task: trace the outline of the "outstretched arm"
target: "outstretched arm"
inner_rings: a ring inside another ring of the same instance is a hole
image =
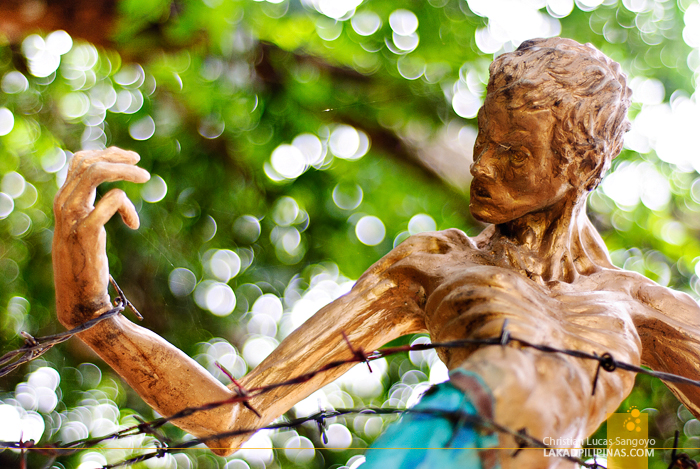
[[[286,380],[318,369],[330,362],[353,356],[342,336],[346,333],[353,347],[371,351],[401,335],[426,330],[421,308],[425,290],[400,268],[390,268],[421,247],[407,241],[373,266],[360,278],[351,292],[323,308],[282,342],[276,350],[243,380],[243,386],[249,389]],[[100,152],[79,152],[72,159],[66,182],[57,195],[54,206],[56,221],[53,249],[58,318],[67,327],[74,327],[111,308],[106,288],[109,278],[103,225],[118,211],[128,227],[138,228],[138,217],[133,206],[123,192],[116,189],[109,192],[94,207],[95,189],[102,182],[118,180],[145,182],[149,177],[147,172],[135,166],[139,159],[135,153],[113,148]],[[80,338],[124,378],[145,401],[163,415],[171,415],[185,408],[227,399],[235,393],[222,385],[198,364],[164,339],[118,315],[80,334]],[[302,399],[348,370],[353,365],[345,365],[323,373],[308,381],[268,392],[251,400],[251,405],[261,413],[261,419],[241,405],[230,405],[204,412],[197,412],[174,423],[198,437],[237,429],[259,427],[275,419]],[[218,454],[229,454],[247,439],[248,435],[210,442],[209,446]]]
[[[425,324],[421,306],[423,290],[418,284],[402,275],[400,279],[392,275],[390,267],[411,251],[410,242],[403,247],[397,248],[369,269],[358,281],[349,293],[323,308],[286,338],[265,360],[242,380],[242,385],[248,389],[280,382],[317,370],[330,362],[352,358],[353,354],[343,335],[347,337],[354,350],[373,351],[390,341],[403,335],[425,331]],[[252,399],[250,403],[263,417],[259,419],[249,410],[239,406],[236,422],[237,428],[248,428],[266,424],[281,415],[299,401],[340,376],[357,363],[351,363],[328,370],[303,383],[278,388]],[[227,444],[235,449],[249,437],[245,436],[230,439]]]
[[[96,187],[103,182],[121,180],[141,183],[150,179],[148,172],[134,165],[140,160],[136,153],[115,148],[102,151],[77,152],[70,163],[67,179],[54,200],[55,226],[52,251],[58,320],[67,328],[73,328],[111,308],[107,287],[109,278],[104,224],[118,211],[127,226],[133,229],[139,228],[139,219],[134,207],[123,191],[116,189],[108,191],[95,206]],[[211,376],[203,367],[156,334],[134,324],[123,316],[117,315],[80,334],[80,338],[125,379],[130,386],[151,406],[163,415],[171,415],[185,407],[199,405],[232,397],[233,393]],[[213,411],[198,413],[177,422],[180,427],[196,435],[206,435],[226,427],[231,421],[231,406]]]
[[[700,307],[690,296],[655,284],[643,284],[636,295],[647,307],[645,313],[633,317],[642,343],[642,363],[654,370],[680,375],[695,380],[700,380]],[[700,418],[700,388],[690,385],[684,385],[665,383],[679,399],[696,417]]]

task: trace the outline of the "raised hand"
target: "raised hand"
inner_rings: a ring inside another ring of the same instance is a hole
[[[106,254],[106,234],[104,226],[117,211],[126,225],[133,229],[138,229],[139,219],[133,204],[121,189],[112,189],[95,204],[96,187],[103,182],[122,180],[138,183],[148,182],[150,176],[147,171],[134,165],[141,159],[137,153],[112,147],[102,151],[84,151],[76,153],[70,162],[66,180],[54,199],[55,226],[52,251],[58,319],[65,326],[71,329],[111,307],[107,289],[109,279],[108,260]]]

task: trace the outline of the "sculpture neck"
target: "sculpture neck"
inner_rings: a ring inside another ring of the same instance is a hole
[[[583,195],[575,201],[564,200],[559,204],[542,211],[528,214],[515,220],[494,226],[489,238],[490,250],[512,268],[541,283],[552,281],[574,282],[578,276],[591,274],[603,268],[613,268],[604,242],[588,218],[585,211],[586,196]]]

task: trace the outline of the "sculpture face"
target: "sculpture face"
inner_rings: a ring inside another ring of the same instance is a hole
[[[571,184],[565,174],[557,169],[558,160],[552,151],[551,144],[555,119],[549,110],[533,110],[526,107],[514,110],[508,110],[503,96],[488,96],[479,114],[479,131],[474,150],[474,162],[471,167],[473,178],[470,190],[470,211],[477,220],[495,224],[504,223],[553,206],[569,194],[574,197]]]

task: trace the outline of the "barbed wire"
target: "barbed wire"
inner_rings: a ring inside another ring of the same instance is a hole
[[[68,331],[44,337],[36,338],[24,331],[19,334],[25,339],[25,344],[20,348],[6,353],[0,359],[0,378],[12,372],[20,366],[37,358],[49,351],[52,347],[68,340],[77,334],[85,331],[95,326],[101,322],[122,312],[128,307],[136,315],[138,319],[143,320],[142,316],[131,302],[127,298],[114,279],[110,275],[110,282],[118,295],[114,301],[115,307],[97,317],[90,320]]]
[[[251,433],[265,429],[293,428],[310,421],[315,421],[324,440],[325,420],[349,414],[392,414],[417,413],[437,415],[452,421],[456,433],[461,426],[468,424],[490,432],[498,432],[512,436],[520,447],[512,455],[526,448],[554,449],[542,441],[527,434],[525,429],[515,430],[507,428],[483,416],[438,409],[351,408],[324,410],[312,415],[266,426],[224,432],[173,444],[159,429],[167,423],[197,413],[240,402],[260,418],[260,413],[249,404],[251,399],[278,388],[303,383],[328,370],[352,363],[367,363],[371,373],[370,362],[400,353],[445,348],[462,348],[466,346],[506,346],[513,344],[547,353],[562,354],[576,358],[596,361],[598,364],[593,378],[591,392],[594,396],[601,369],[607,372],[622,370],[649,375],[667,382],[685,384],[700,387],[700,381],[673,374],[651,370],[615,359],[610,353],[598,354],[534,343],[511,335],[507,328],[509,320],[505,319],[499,337],[481,339],[469,338],[446,342],[418,344],[384,348],[368,353],[361,348],[354,347],[345,333],[341,334],[352,355],[349,359],[332,361],[317,369],[284,381],[246,389],[221,364],[216,364],[235,386],[236,394],[230,398],[184,409],[172,415],[147,422],[139,419],[139,424],[100,437],[81,439],[66,443],[47,444],[39,447],[32,441],[0,442],[0,448],[19,449],[22,455],[22,468],[26,467],[26,456],[29,450],[54,458],[97,446],[104,441],[120,439],[142,434],[154,436],[157,446],[156,451],[136,456],[118,463],[105,465],[103,469],[109,469],[132,464],[186,449],[211,441]],[[111,317],[122,312],[128,307],[141,319],[140,314],[127,299],[111,276],[110,281],[118,294],[114,308],[65,333],[36,338],[24,332],[25,345],[0,357],[0,377],[43,354],[56,344],[61,343]],[[677,452],[678,435],[676,435],[669,469],[676,467],[697,469],[697,463],[686,454]],[[569,454],[555,455],[591,469],[605,468],[595,460],[591,463]],[[5,365],[19,355],[17,361]]]
[[[320,411],[311,415],[265,426],[219,433],[196,439],[184,440],[174,444],[158,431],[162,419],[142,423],[100,438],[80,440],[65,444],[55,444],[36,446],[32,441],[4,442],[0,441],[0,448],[19,449],[23,451],[32,450],[44,455],[53,457],[69,455],[84,449],[91,448],[104,441],[125,438],[142,434],[153,435],[156,439],[156,451],[143,454],[112,464],[103,465],[103,469],[111,469],[134,464],[158,457],[162,457],[167,453],[179,452],[215,440],[248,434],[263,430],[275,430],[298,427],[308,422],[316,422],[321,429],[325,428],[325,420],[355,414],[369,415],[408,414],[432,415],[448,419],[453,425],[455,434],[462,426],[471,425],[488,432],[496,431],[513,436],[519,445],[513,455],[526,448],[553,449],[541,441],[528,435],[522,430],[517,432],[498,424],[492,420],[478,415],[473,415],[458,411],[446,411],[442,409],[408,409],[367,407],[365,408],[342,408]],[[561,457],[592,469],[606,469],[598,463],[588,463],[574,456],[562,455]],[[450,449],[462,449],[457,447]]]
[[[677,429],[674,435],[674,440],[670,463],[667,469],[673,469],[677,467],[681,469],[698,469],[698,463],[689,457],[689,455],[685,453],[678,453],[677,451],[680,433]]]

